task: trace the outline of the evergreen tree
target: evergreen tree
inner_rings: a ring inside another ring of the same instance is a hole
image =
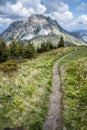
[[[46,43],[45,42],[41,43],[41,45],[42,46],[38,47],[37,52],[40,53],[45,52],[47,50],[46,45]]]
[[[18,43],[19,54],[19,58],[23,58],[23,53],[25,52],[25,48],[24,43]]]
[[[64,47],[64,39],[62,35],[61,34],[60,40],[58,46],[59,47]]]
[[[9,46],[10,48],[10,55],[12,59],[18,59],[19,57],[19,49],[18,45],[16,41],[17,40],[13,38]]]
[[[49,39],[47,42],[45,42],[41,43],[41,47],[38,47],[37,52],[40,52],[38,53],[49,51],[55,48],[55,47]]]
[[[3,39],[0,39],[0,62],[3,62],[7,60],[9,56],[9,47],[8,47]]]
[[[53,44],[49,39],[46,43],[46,47],[48,51],[51,50],[55,48]]]
[[[36,54],[36,53],[33,43],[31,43],[29,42],[27,46],[25,46],[23,54],[24,59],[25,58],[31,58],[35,56]]]

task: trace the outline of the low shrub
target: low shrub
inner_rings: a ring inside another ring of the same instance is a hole
[[[6,72],[17,71],[18,66],[17,65],[16,61],[8,61],[6,62],[2,62],[4,63],[0,64],[0,70],[4,72]]]

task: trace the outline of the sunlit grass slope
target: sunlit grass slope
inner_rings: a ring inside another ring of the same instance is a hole
[[[54,50],[46,53],[40,54],[36,59],[28,60],[26,62],[19,64],[18,64],[17,68],[18,68],[16,72],[10,72],[8,73],[4,72],[0,72],[0,130],[1,130],[4,128],[14,128],[22,126],[25,127],[26,130],[41,130],[45,115],[46,115],[48,98],[51,91],[52,85],[52,71],[53,65],[56,59],[57,59],[70,51],[74,51],[72,50],[76,47],[66,47],[68,48],[63,48]]]
[[[63,101],[64,105],[64,130],[87,130],[87,47],[82,47],[78,49],[72,54],[66,58],[61,62],[61,66],[63,64],[65,64],[65,69],[64,69],[62,74],[61,75],[62,84],[63,88],[64,97]]]

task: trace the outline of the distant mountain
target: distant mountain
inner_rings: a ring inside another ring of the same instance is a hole
[[[76,38],[79,39],[83,42],[87,44],[87,30],[77,30],[79,31],[72,32],[71,35]]]
[[[87,30],[76,30],[72,32],[79,32],[85,34],[87,34]]]
[[[79,44],[84,44],[83,42],[72,36],[71,35],[68,31],[64,30],[57,22],[56,20],[53,20],[49,17],[47,17],[43,15],[34,14],[29,17],[28,18],[27,20],[23,20],[15,22],[14,22],[1,34],[3,39],[4,39],[8,42],[13,38],[11,37],[15,36],[17,40],[21,40],[24,41],[32,39],[34,43],[38,42],[42,42],[42,40],[50,39],[51,40],[54,42],[58,43],[60,35],[62,34],[64,38],[66,44],[70,45],[72,44],[81,45]]]

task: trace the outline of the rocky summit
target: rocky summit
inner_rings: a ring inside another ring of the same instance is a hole
[[[83,42],[77,38],[73,37],[69,32],[65,30],[58,24],[56,20],[53,20],[49,17],[47,17],[43,15],[34,14],[30,16],[29,16],[27,20],[23,20],[14,22],[11,24],[9,26],[5,31],[1,33],[2,38],[8,42],[11,41],[12,37],[15,36],[18,41],[21,40],[23,41],[33,39],[33,41],[37,42],[37,41],[41,42],[41,40],[48,39],[52,40],[52,42],[55,41],[53,42],[58,42],[60,35],[63,35],[64,39],[66,44],[70,45],[72,44],[81,45],[85,43]]]

